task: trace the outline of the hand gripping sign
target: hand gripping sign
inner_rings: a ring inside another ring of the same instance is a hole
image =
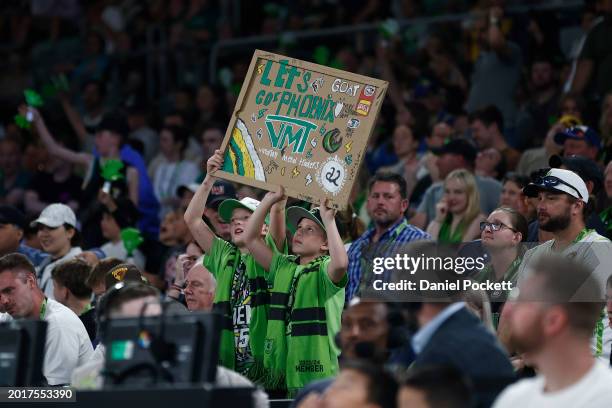
[[[275,185],[283,185],[288,195],[317,204],[323,198],[328,198],[335,208],[345,208],[359,169],[388,85],[387,82],[267,52],[256,50],[253,57],[222,145],[225,157],[223,167],[215,175],[229,180],[272,191]]]

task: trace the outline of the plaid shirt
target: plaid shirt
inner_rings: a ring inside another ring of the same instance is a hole
[[[348,276],[349,280],[346,289],[346,303],[360,292],[360,285],[372,277],[372,260],[376,257],[385,257],[394,256],[401,245],[417,240],[428,239],[432,239],[430,235],[426,232],[409,224],[406,218],[404,217],[382,234],[378,242],[372,244],[371,240],[375,232],[374,228],[369,229],[360,237],[352,243],[348,251],[349,264],[348,267]],[[389,273],[385,272],[382,276],[382,280],[389,280]],[[364,276],[362,269],[365,269],[366,275]]]

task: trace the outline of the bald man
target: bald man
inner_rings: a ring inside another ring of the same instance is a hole
[[[216,286],[216,281],[212,274],[200,263],[196,263],[188,272],[186,278],[184,291],[187,308],[191,311],[208,311],[212,310],[212,306],[215,294]]]

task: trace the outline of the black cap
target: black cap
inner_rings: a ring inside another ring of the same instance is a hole
[[[24,214],[21,211],[14,207],[9,205],[0,205],[0,224],[11,224],[16,226],[23,230],[26,228],[26,222]]]
[[[120,228],[122,229],[130,227],[134,227],[138,221],[140,216],[140,212],[129,198],[120,198],[116,200],[116,210],[112,212],[105,207],[105,211],[113,217]]]
[[[206,207],[211,208],[216,210],[220,206],[221,202],[227,199],[237,199],[235,188],[233,184],[227,181],[223,180],[217,180],[214,184],[209,195],[206,203]]]
[[[132,282],[139,283],[148,284],[147,280],[142,274],[139,268],[132,264],[123,263],[118,265],[113,268],[106,274],[105,279],[106,289],[108,290],[116,284],[122,282]]]
[[[564,157],[557,155],[552,155],[549,160],[549,166],[553,168],[561,168],[562,166],[568,170],[572,171],[579,175],[584,181],[590,181],[594,184],[592,194],[596,195],[603,186],[604,178],[602,171],[595,162],[584,157],[575,155]]]
[[[118,134],[124,138],[127,138],[129,131],[129,127],[125,116],[117,112],[111,112],[104,115],[102,120],[96,128],[97,131],[102,131],[107,130],[112,132]]]
[[[477,150],[473,144],[468,141],[464,139],[450,139],[447,143],[440,147],[432,150],[436,155],[450,154],[454,154],[459,155],[465,158],[465,160],[472,163],[476,160]]]

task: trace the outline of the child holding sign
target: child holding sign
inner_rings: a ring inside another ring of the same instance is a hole
[[[334,341],[335,334],[339,331],[344,299],[344,288],[347,283],[348,256],[334,220],[335,210],[322,206],[311,211],[298,207],[290,207],[287,211],[288,227],[295,232],[292,243],[294,257],[273,252],[261,238],[259,232],[269,209],[276,203],[284,200],[284,190],[282,186],[278,192],[268,193],[248,221],[245,233],[246,244],[256,261],[269,271],[267,278],[272,285],[264,359],[267,380],[272,383],[272,388],[286,385],[289,396],[293,396],[304,386],[312,381],[334,376],[338,369],[338,349]]]
[[[202,219],[207,199],[216,179],[212,174],[222,166],[223,158],[221,150],[217,150],[207,163],[207,175],[192,199],[184,215],[184,219],[194,238],[205,253],[204,265],[215,277],[217,285],[213,309],[222,314],[224,318],[220,347],[220,364],[236,371],[258,384],[263,383],[263,361],[268,309],[268,288],[263,267],[258,264],[246,246],[245,230],[248,219],[259,204],[257,200],[247,197],[239,201],[232,199],[226,199],[219,205],[219,214],[224,221],[230,224],[231,243],[218,237],[214,233]],[[285,238],[284,202],[279,202],[271,212],[270,228],[261,224],[257,236],[266,241],[265,246],[271,253],[284,246]]]

